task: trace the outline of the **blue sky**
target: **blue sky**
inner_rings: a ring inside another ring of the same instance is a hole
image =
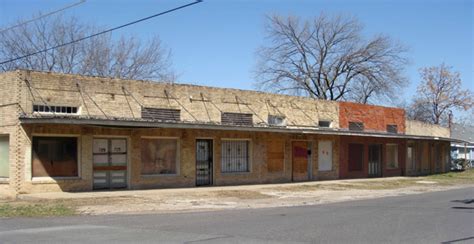
[[[365,25],[364,34],[369,36],[379,33],[387,34],[411,48],[408,55],[411,61],[405,72],[411,83],[404,91],[400,91],[400,97],[408,99],[412,96],[419,81],[418,68],[436,65],[445,62],[461,73],[464,87],[474,90],[474,30],[473,1],[461,0],[430,1],[412,0],[362,0],[358,1],[340,0],[274,0],[251,1],[247,0],[205,0],[203,3],[117,31],[114,35],[132,35],[145,39],[158,34],[167,47],[172,48],[174,68],[178,73],[180,82],[214,86],[253,89],[254,79],[253,71],[256,61],[255,49],[265,44],[264,31],[264,21],[267,14],[295,15],[310,19],[322,12],[330,14],[350,14],[356,16]],[[193,1],[147,0],[126,1],[122,0],[88,0],[83,4],[65,12],[69,15],[74,15],[85,21],[107,27],[112,27]],[[18,18],[28,18],[39,11],[47,12],[77,1],[37,0],[0,0],[0,26],[7,26]]]

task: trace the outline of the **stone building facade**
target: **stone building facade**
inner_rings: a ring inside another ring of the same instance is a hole
[[[156,82],[118,79],[19,70],[0,74],[0,189],[14,194],[50,191],[84,191],[114,188],[139,189],[169,187],[188,187],[206,185],[224,185],[251,184],[404,175],[412,175],[445,172],[449,158],[449,135],[444,128],[421,127],[407,123],[403,109],[358,104],[316,100],[300,97],[241,90]]]

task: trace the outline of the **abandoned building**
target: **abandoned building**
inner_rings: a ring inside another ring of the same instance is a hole
[[[406,120],[404,109],[329,101],[251,91],[165,83],[19,70],[0,74],[0,189],[18,194],[51,191],[83,191],[118,188],[133,189],[290,182],[299,181],[434,174],[447,171],[450,154],[450,134],[447,128]]]

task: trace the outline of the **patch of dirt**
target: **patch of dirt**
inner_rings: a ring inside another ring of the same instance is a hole
[[[347,201],[413,194],[418,194],[424,192],[439,191],[465,187],[474,187],[474,182],[468,177],[472,175],[461,174],[463,175],[451,175],[432,177],[401,177],[378,179],[341,180],[325,182],[313,182],[281,184],[199,188],[175,189],[162,189],[127,191],[101,192],[67,193],[62,192],[22,195],[21,200],[13,201],[17,204],[37,203],[52,204],[61,204],[74,207],[78,213],[96,215],[158,212],[162,213],[190,211],[205,211],[225,209],[264,208],[274,207],[311,205]],[[447,178],[463,176],[467,179],[456,180],[461,184],[455,184]]]

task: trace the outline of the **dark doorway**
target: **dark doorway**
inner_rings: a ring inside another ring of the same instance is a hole
[[[369,152],[368,160],[368,173],[369,177],[381,177],[382,175],[381,164],[382,158],[381,151],[382,153],[381,145],[377,144],[373,144],[375,145],[369,145],[369,147],[368,154]]]
[[[212,185],[213,159],[213,147],[212,140],[208,139],[197,139],[196,142],[196,186]]]

